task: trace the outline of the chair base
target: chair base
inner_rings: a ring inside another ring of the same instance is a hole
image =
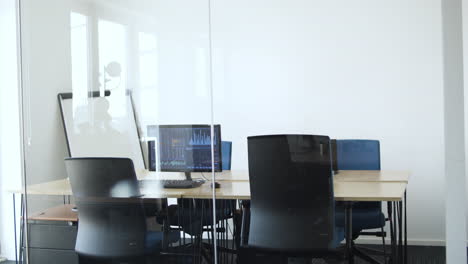
[[[354,253],[355,256],[364,260],[369,263],[374,264],[378,264],[387,263],[386,258],[388,257],[384,256],[384,262],[378,260],[365,252],[358,247],[354,247],[353,249]]]
[[[391,254],[384,251],[381,251],[376,249],[360,246],[358,246],[353,243],[352,245],[353,255],[367,262],[367,263],[376,264],[386,264],[391,262],[387,261],[391,258]],[[383,261],[376,258],[374,257],[377,256],[383,257]]]
[[[162,261],[160,256],[136,256],[130,257],[108,258],[104,258],[98,257],[100,258],[79,255],[78,260],[79,258],[78,263],[81,264],[140,264],[161,263],[161,260]]]
[[[388,262],[387,260],[391,255],[387,253],[385,247],[386,247],[385,243],[386,231],[385,233],[383,227],[381,227],[381,230],[376,232],[360,232],[359,235],[370,235],[380,237],[382,238],[383,251],[361,246],[356,246],[353,241],[352,244],[352,248],[354,255],[364,260],[369,263],[376,264],[387,264]],[[378,260],[372,256],[371,255],[383,256],[384,258],[383,262]]]
[[[314,258],[327,259],[327,261],[334,261],[332,263],[339,263],[345,259],[344,251],[338,249],[336,250],[324,250],[309,252],[282,252],[266,250],[254,248],[245,247],[241,247],[238,251],[238,263],[243,264],[275,263],[287,263],[288,258],[299,258],[310,259]]]

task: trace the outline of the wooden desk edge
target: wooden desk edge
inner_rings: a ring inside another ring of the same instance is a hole
[[[71,210],[76,206],[72,204],[65,204],[59,206],[48,208],[44,210],[31,214],[28,218],[28,220],[47,221],[58,221],[73,222],[77,222],[78,220],[78,212]]]

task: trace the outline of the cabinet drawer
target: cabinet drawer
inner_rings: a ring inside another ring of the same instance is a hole
[[[62,249],[70,250],[74,250],[75,246],[76,239],[77,233],[77,225],[69,225],[61,224],[63,225],[51,224],[42,224],[36,223],[34,224],[29,224],[29,247],[32,248]]]
[[[29,263],[32,264],[78,264],[78,256],[74,250],[65,250],[47,249],[29,248]]]

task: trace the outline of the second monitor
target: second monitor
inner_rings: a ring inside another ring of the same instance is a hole
[[[212,164],[211,141],[211,125],[161,125],[159,126],[153,126],[149,127],[149,134],[157,138],[158,145],[157,154],[155,150],[154,143],[149,144],[150,170],[155,170],[158,159],[160,171],[186,172],[187,178],[190,178],[190,172],[211,172],[214,164],[214,170],[218,172],[222,170],[221,143],[221,130],[220,125],[214,125],[213,143],[214,159]]]

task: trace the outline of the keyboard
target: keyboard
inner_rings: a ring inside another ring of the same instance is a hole
[[[173,188],[180,189],[195,188],[200,186],[206,182],[203,180],[141,180],[139,181],[140,187],[143,186],[150,188],[152,187],[150,186],[158,185],[154,187]]]

